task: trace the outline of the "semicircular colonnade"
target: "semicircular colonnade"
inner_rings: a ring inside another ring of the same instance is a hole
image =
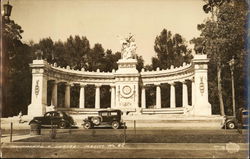
[[[208,60],[206,55],[195,55],[190,64],[183,63],[182,66],[174,68],[172,65],[170,69],[162,70],[158,68],[154,71],[147,71],[143,69],[140,73],[136,69],[136,59],[120,59],[118,62],[118,69],[111,72],[102,72],[99,70],[91,72],[83,69],[79,70],[74,70],[69,67],[63,68],[54,64],[49,64],[44,60],[33,60],[33,63],[29,65],[32,69],[32,92],[31,103],[28,108],[28,115],[31,116],[41,115],[50,110],[58,110],[73,111],[81,113],[96,112],[101,109],[100,102],[100,87],[104,85],[110,86],[110,91],[111,97],[110,102],[111,108],[121,109],[123,111],[127,113],[152,114],[181,114],[199,116],[207,116],[211,115],[211,106],[208,101],[207,65]],[[95,85],[95,106],[91,109],[85,107],[85,85]],[[146,107],[146,87],[153,84],[156,88],[156,103],[155,107],[151,108]],[[80,85],[79,98],[79,104],[78,108],[70,108],[70,88],[75,85]],[[161,102],[161,84],[169,84],[170,102],[169,108],[163,108]],[[65,83],[64,103],[64,107],[59,107],[57,102],[58,96],[58,83]],[[176,107],[176,89],[175,85],[180,82],[182,85],[182,107]],[[48,81],[52,81],[51,103],[48,107],[47,99]],[[192,97],[190,102],[188,95]],[[191,95],[187,94],[191,92]]]

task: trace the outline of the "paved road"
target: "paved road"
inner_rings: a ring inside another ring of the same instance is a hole
[[[126,130],[126,144],[124,144],[124,136],[122,136],[124,130],[102,129],[94,129],[90,130],[78,129],[58,129],[55,140],[50,138],[51,129],[42,129],[42,135],[34,136],[29,135],[29,129],[16,130],[14,131],[13,142],[9,142],[9,130],[4,130],[2,136],[2,157],[9,157],[13,158],[22,157],[34,157],[38,158],[43,157],[50,157],[85,158],[129,158],[208,158],[247,158],[248,146],[246,143],[247,136],[247,132],[245,129],[241,135],[235,130],[180,130],[172,130],[150,129],[146,128],[135,131],[133,130]]]
[[[129,143],[225,143],[230,142],[241,143],[245,143],[247,139],[247,132],[245,129],[241,135],[237,130],[184,130],[179,129],[175,130],[146,129],[144,130],[126,130],[126,142]],[[80,129],[56,129],[56,139],[50,139],[51,129],[42,129],[41,135],[37,136],[29,136],[30,130],[28,129],[22,129],[20,130],[14,130],[13,140],[15,140],[18,142],[76,142],[123,142],[124,138],[124,130],[120,129],[119,130],[107,129],[94,129],[90,130]],[[3,130],[2,133],[2,142],[9,142],[9,130]]]

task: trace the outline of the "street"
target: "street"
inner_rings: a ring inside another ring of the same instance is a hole
[[[108,158],[112,157],[119,158],[151,158],[155,157],[160,158],[247,158],[248,147],[247,140],[247,131],[244,129],[242,135],[236,130],[208,130],[196,129],[184,130],[178,129],[169,130],[149,128],[142,128],[137,130],[131,129],[126,130],[126,138],[124,138],[124,130],[122,129],[117,130],[109,129],[94,129],[86,130],[81,128],[79,129],[56,129],[56,136],[53,140],[50,136],[52,129],[47,128],[42,130],[40,135],[31,136],[28,129],[17,130],[13,131],[13,142],[10,142],[9,130],[4,130],[2,134],[2,157],[50,157],[93,158]]]

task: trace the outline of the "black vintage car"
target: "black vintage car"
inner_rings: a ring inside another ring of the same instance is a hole
[[[64,112],[60,111],[50,111],[45,113],[44,116],[36,117],[35,117],[29,122],[29,126],[31,124],[39,124],[41,126],[48,126],[55,125],[59,128],[67,128],[73,126],[71,125],[75,125],[73,118],[69,115]]]
[[[98,116],[90,116],[82,121],[85,122],[82,124],[85,129],[89,129],[95,127],[110,127],[110,125],[113,129],[117,129],[122,126],[123,126],[124,122],[123,124],[121,117],[122,113],[121,110],[115,109],[106,109],[108,110],[104,110],[98,111]]]
[[[225,122],[224,124],[225,128],[229,129],[242,128],[247,128],[248,126],[248,121],[249,117],[248,110],[241,108],[238,111],[237,116],[225,116]]]

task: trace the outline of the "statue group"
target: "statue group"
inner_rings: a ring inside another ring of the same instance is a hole
[[[136,40],[132,37],[134,36],[130,34],[128,38],[122,39],[120,42],[122,45],[121,51],[122,55],[122,59],[134,59],[135,57],[136,47],[137,49],[135,41]]]

